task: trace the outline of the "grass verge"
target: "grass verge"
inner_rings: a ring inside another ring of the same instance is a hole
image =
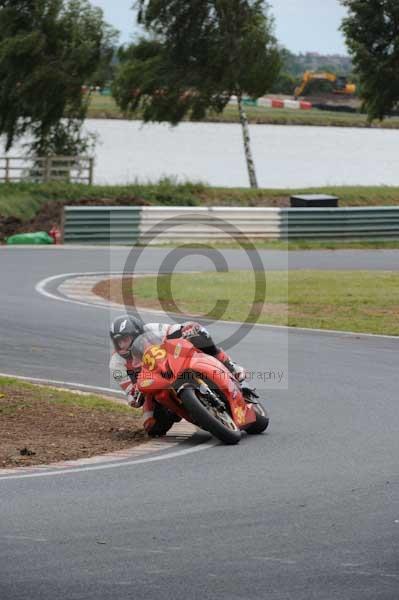
[[[120,186],[104,186],[61,183],[37,184],[26,183],[10,184],[0,184],[0,240],[14,233],[43,230],[48,231],[54,223],[61,224],[64,205],[100,205],[135,206],[139,205],[168,206],[190,206],[285,207],[289,206],[289,199],[292,194],[322,193],[336,195],[341,199],[340,206],[399,206],[399,187],[378,186],[370,187],[355,186],[339,187],[280,189],[260,189],[211,187],[199,182],[178,183],[175,179],[166,178],[157,183],[135,184]],[[257,242],[257,247],[264,248],[312,249],[345,247],[372,248],[398,248],[398,241],[369,242],[321,241],[316,242],[299,240],[291,243],[264,241]]]
[[[57,388],[23,382],[17,379],[10,377],[0,377],[0,390],[6,386],[9,392],[14,392],[18,394],[22,392],[27,392],[37,399],[71,407],[75,407],[92,410],[99,410],[119,414],[132,415],[132,409],[127,405],[114,401],[110,398],[89,393],[83,392],[69,391]],[[16,411],[19,406],[15,405]]]
[[[65,205],[69,202],[105,200],[122,202],[126,204],[176,206],[273,206],[288,207],[290,195],[314,193],[337,195],[340,199],[341,206],[392,206],[399,205],[399,187],[379,186],[332,186],[312,188],[290,188],[272,189],[262,188],[255,190],[247,188],[234,188],[212,187],[199,182],[190,182],[180,183],[172,178],[165,178],[156,183],[106,186],[60,183],[36,184],[28,183],[0,184],[0,217],[13,217],[27,221],[36,215],[43,204],[51,202],[61,202]]]
[[[225,320],[243,321],[248,318],[250,322],[298,327],[339,330],[378,334],[399,335],[399,273],[389,272],[348,271],[344,272],[307,270],[271,272],[266,274],[266,295],[256,287],[255,273],[245,272],[186,274],[176,274],[172,276],[149,277],[114,281],[110,287],[109,282],[103,282],[94,290],[101,296],[121,303],[132,288],[135,301],[139,306],[175,311],[175,304],[184,315],[208,316]],[[226,299],[228,304],[225,311],[218,313],[217,302]]]
[[[324,241],[320,240],[301,240],[297,240],[288,242],[275,240],[265,241],[254,241],[253,243],[223,242],[213,242],[198,244],[194,242],[190,244],[190,248],[194,249],[198,247],[202,248],[231,249],[249,249],[285,251],[318,250],[374,250],[399,249],[399,240],[377,240],[371,241],[359,240],[355,241],[335,240]],[[173,248],[178,246],[172,244],[160,244],[155,246],[163,248]]]
[[[72,460],[124,449],[142,442],[146,439],[138,413],[127,406],[93,394],[77,393],[21,382],[13,378],[0,377],[0,467],[46,464],[62,460]]]

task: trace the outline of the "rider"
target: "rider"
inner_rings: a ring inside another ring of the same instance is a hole
[[[195,321],[172,325],[159,323],[145,324],[139,319],[133,316],[125,315],[115,319],[111,326],[110,334],[115,350],[110,361],[110,367],[113,378],[120,386],[127,396],[129,405],[136,408],[144,406],[144,426],[148,434],[152,437],[164,436],[175,422],[181,419],[150,399],[145,400],[144,396],[138,389],[136,384],[138,376],[142,366],[142,356],[135,356],[132,351],[135,340],[145,334],[151,334],[160,340],[182,338],[188,340],[198,349],[216,358],[227,367],[240,383],[245,380],[245,372],[244,368],[233,362],[229,356],[220,348],[216,346],[208,331]]]

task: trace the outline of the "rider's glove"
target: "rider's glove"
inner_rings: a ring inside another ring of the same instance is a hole
[[[194,322],[190,322],[190,323],[185,324],[182,326],[181,333],[181,337],[184,339],[189,339],[193,337],[195,337],[203,333],[203,329],[200,324]]]
[[[145,397],[143,393],[137,389],[129,396],[129,405],[133,408],[139,408],[143,406],[145,399]]]

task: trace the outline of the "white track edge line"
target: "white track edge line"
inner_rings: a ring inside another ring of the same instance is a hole
[[[164,460],[177,457],[197,451],[206,449],[215,446],[219,442],[210,442],[200,444],[192,448],[180,450],[173,452],[167,452],[167,443],[164,448],[159,450],[163,452],[161,456],[138,459],[130,461],[123,460],[116,462],[105,462],[99,465],[93,465],[70,467],[63,468],[59,467],[55,470],[48,470],[40,472],[15,474],[9,475],[1,475],[0,469],[0,481],[7,479],[16,479],[55,475],[71,474],[86,471],[114,468]],[[54,380],[43,378],[37,378],[22,376],[11,374],[0,373],[0,377],[8,377],[23,381],[35,383],[43,383],[56,386],[70,386],[77,389],[83,389],[89,391],[97,391],[118,394],[124,396],[122,391],[104,387]],[[35,471],[35,466],[31,466],[30,470]]]
[[[130,461],[124,461],[112,463],[107,463],[100,465],[59,469],[55,471],[49,471],[30,473],[26,474],[24,473],[12,475],[6,475],[2,476],[0,471],[0,483],[4,480],[9,480],[33,478],[51,476],[59,476],[73,474],[77,474],[83,472],[105,470],[137,465],[168,460],[172,458],[176,458],[211,448],[217,446],[221,442],[216,441],[214,442],[208,442],[197,445],[192,448],[188,448],[173,452],[165,452],[160,456],[138,459]]]
[[[11,378],[23,381],[37,383],[41,383],[49,385],[58,386],[63,386],[90,391],[90,390],[107,393],[116,394],[124,396],[124,393],[120,390],[91,385],[56,380],[52,380],[44,378],[37,378],[25,376],[16,375],[7,373],[0,373],[0,377]]]

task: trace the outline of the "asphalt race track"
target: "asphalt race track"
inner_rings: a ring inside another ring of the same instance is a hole
[[[237,447],[203,445],[196,453],[192,442],[182,446],[183,453],[163,460],[137,464],[119,464],[115,468],[61,471],[34,476],[0,477],[0,600],[102,600],[195,598],[233,600],[396,600],[399,596],[399,457],[398,362],[399,339],[307,332],[255,326],[233,351],[234,357],[258,373],[283,373],[280,382],[270,376],[258,382],[272,417],[270,433],[259,437],[245,437]],[[38,281],[67,273],[123,271],[127,251],[0,249],[1,288],[0,293],[0,372],[105,387],[111,385],[106,367],[109,356],[107,331],[110,313],[103,309],[52,300],[34,291]],[[289,268],[362,269],[398,269],[399,252],[377,252],[289,253]],[[142,254],[140,271],[157,272],[168,250],[153,249]],[[206,256],[185,256],[178,265],[180,271],[210,268]],[[288,263],[286,253],[259,253],[266,269],[283,268]],[[229,267],[248,268],[243,251],[224,251]],[[238,328],[235,324],[217,323],[212,329],[219,340]]]

